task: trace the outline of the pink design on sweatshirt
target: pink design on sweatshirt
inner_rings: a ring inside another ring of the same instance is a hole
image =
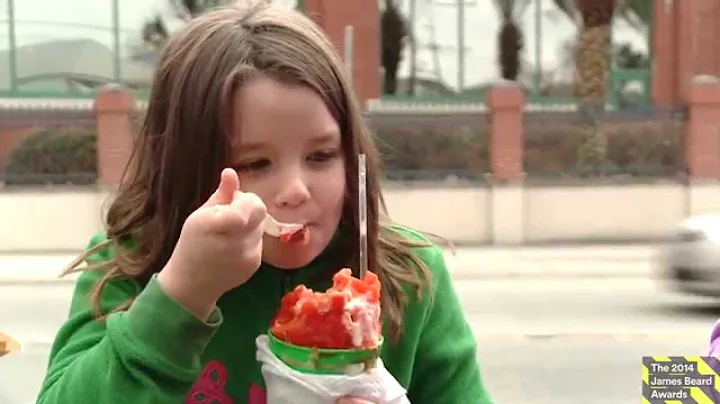
[[[267,404],[267,399],[266,392],[260,387],[254,384],[251,384],[249,392],[249,397],[248,404]]]
[[[227,369],[218,361],[212,361],[207,364],[199,377],[196,381],[186,399],[186,404],[234,404],[234,402],[225,392],[225,385],[227,381]]]

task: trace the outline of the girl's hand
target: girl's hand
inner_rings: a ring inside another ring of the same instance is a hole
[[[345,397],[338,399],[335,404],[377,404],[375,403],[367,400],[350,397]]]
[[[239,191],[239,181],[236,171],[226,168],[222,173],[219,187],[202,206],[189,215],[182,228],[180,237],[167,264],[158,276],[158,281],[166,293],[174,298],[201,319],[206,320],[220,297],[227,291],[243,284],[249,280],[257,270],[261,262],[263,230],[262,223],[267,214],[266,207],[257,195]]]

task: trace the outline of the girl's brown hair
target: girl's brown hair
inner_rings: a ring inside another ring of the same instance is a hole
[[[404,288],[410,286],[419,296],[430,280],[429,268],[411,250],[428,244],[409,241],[389,225],[380,186],[380,164],[377,150],[365,125],[360,106],[351,92],[351,85],[341,61],[327,37],[311,20],[297,12],[260,2],[246,7],[235,6],[210,11],[192,20],[166,44],[158,62],[145,119],[136,139],[130,161],[115,198],[109,207],[106,218],[108,240],[80,256],[65,272],[102,268],[107,271],[94,290],[92,297],[100,317],[99,301],[104,285],[115,278],[133,278],[143,283],[166,264],[177,242],[185,219],[206,200],[217,187],[220,173],[230,162],[230,119],[233,97],[239,86],[253,75],[263,74],[291,83],[308,86],[322,96],[341,127],[343,148],[346,160],[347,194],[342,221],[352,235],[358,234],[357,205],[357,157],[360,152],[367,154],[368,174],[368,256],[371,268],[383,282],[382,311],[392,339],[397,339],[402,331],[403,312],[409,296]],[[92,267],[75,268],[93,252],[106,247],[114,249],[114,259]],[[340,263],[357,269],[357,243],[352,243]],[[127,249],[125,239],[131,239],[133,247]],[[130,302],[116,310],[129,308]]]

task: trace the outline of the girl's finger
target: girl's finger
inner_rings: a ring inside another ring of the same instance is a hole
[[[232,209],[237,213],[242,220],[242,225],[243,231],[252,230],[258,227],[265,218],[267,211],[266,207],[262,201],[257,195],[249,193],[244,193],[237,191],[231,204]]]
[[[231,203],[236,192],[239,188],[239,179],[237,174],[238,173],[231,169],[227,168],[222,171],[220,181],[217,190],[213,193],[205,204],[205,206],[226,205]]]

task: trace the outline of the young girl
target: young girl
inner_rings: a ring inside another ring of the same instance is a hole
[[[378,157],[343,67],[329,40],[309,19],[293,11],[262,4],[244,8],[224,8],[194,19],[169,41],[159,60],[144,124],[139,132],[129,167],[106,216],[106,232],[93,237],[86,253],[77,260],[89,264],[78,280],[68,320],[58,332],[51,354],[48,371],[38,399],[39,404],[96,403],[264,403],[263,380],[255,355],[255,337],[266,332],[284,294],[301,283],[317,291],[330,287],[332,275],[345,266],[358,269],[357,155],[364,152],[368,157],[368,235],[370,267],[381,278],[385,341],[381,355],[386,368],[405,388],[412,404],[490,404],[476,360],[476,343],[455,292],[440,250],[414,231],[386,222],[380,188]],[[283,222],[307,224],[310,233],[306,244],[286,244],[263,233],[262,222],[268,214]]]

